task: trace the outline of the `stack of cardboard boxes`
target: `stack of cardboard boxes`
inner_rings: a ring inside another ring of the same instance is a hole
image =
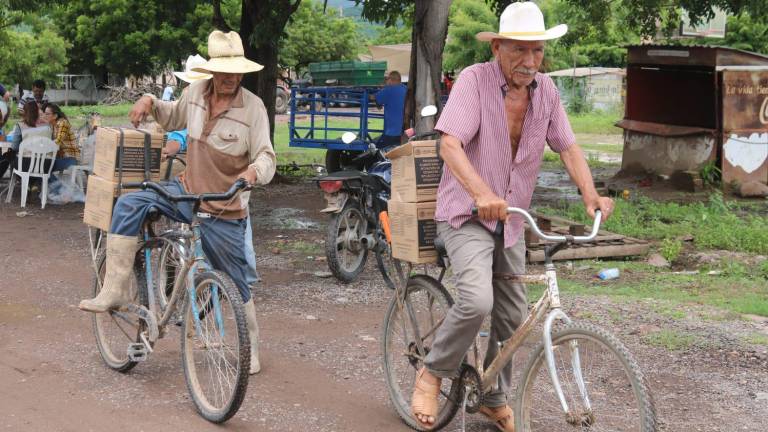
[[[88,225],[108,231],[110,226],[114,201],[117,196],[128,191],[121,187],[121,182],[139,182],[145,180],[158,181],[161,176],[161,152],[165,142],[165,134],[136,129],[100,127],[96,133],[93,174],[88,178],[84,218],[84,222]]]
[[[387,157],[392,161],[392,175],[391,198],[388,202],[388,211],[392,236],[392,254],[394,258],[414,263],[431,263],[436,261],[437,257],[434,247],[434,240],[436,236],[436,225],[434,218],[436,207],[436,196],[442,170],[442,163],[439,159],[436,140],[409,142],[387,153]]]

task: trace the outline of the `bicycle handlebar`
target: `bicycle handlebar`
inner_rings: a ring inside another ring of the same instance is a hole
[[[225,201],[229,200],[238,192],[245,189],[249,186],[245,179],[239,178],[235,182],[225,193],[205,193],[196,195],[194,194],[170,194],[163,186],[158,183],[149,181],[137,182],[129,182],[123,183],[123,188],[140,188],[143,190],[151,189],[170,201],[175,202],[216,201]]]
[[[596,210],[592,230],[588,236],[572,236],[556,235],[558,236],[547,235],[542,232],[529,212],[523,209],[514,207],[507,207],[507,213],[516,213],[522,215],[527,221],[536,235],[541,239],[556,242],[565,242],[570,241],[576,243],[590,242],[595,239],[598,233],[602,214],[600,210]],[[478,216],[478,209],[474,207],[471,210],[473,216]]]

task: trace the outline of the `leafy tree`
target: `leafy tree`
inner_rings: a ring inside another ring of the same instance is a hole
[[[6,85],[18,83],[24,88],[31,88],[32,80],[41,79],[50,82],[57,79],[56,75],[65,72],[65,67],[67,63],[66,50],[70,45],[48,25],[31,31],[12,31],[3,35],[3,41],[0,45],[0,55],[5,61],[0,62],[0,82]]]
[[[364,3],[362,17],[393,27],[402,18],[412,16],[413,28],[410,72],[404,119],[406,125],[413,123],[417,134],[431,130],[434,126],[434,117],[423,119],[415,115],[424,105],[440,105],[440,84],[442,76],[442,57],[445,45],[451,0],[415,0],[415,2],[407,0],[355,0],[356,4]],[[413,7],[413,15],[408,15],[409,7]]]
[[[736,16],[729,16],[727,22],[725,38],[695,38],[682,40],[682,43],[716,45],[721,45],[768,55],[768,18],[764,17],[755,18],[746,12]]]
[[[239,32],[244,43],[245,56],[264,65],[264,69],[258,73],[245,75],[243,79],[243,85],[261,98],[265,104],[270,122],[270,136],[274,136],[274,126],[276,87],[276,80],[278,76],[278,48],[280,39],[285,35],[286,26],[290,18],[299,8],[301,0],[272,0],[268,1],[254,0],[242,0],[241,18]]]
[[[358,52],[362,44],[359,43],[356,24],[351,18],[339,18],[334,14],[324,12],[322,4],[308,0],[301,4],[288,25],[286,31],[286,37],[280,42],[279,61],[281,65],[291,67],[299,70],[305,68],[310,62],[349,59],[353,59]]]
[[[474,37],[478,33],[484,31],[498,31],[498,19],[483,0],[455,0],[451,6],[450,25],[448,31],[448,40],[445,47],[444,68],[448,70],[460,69],[475,63],[488,61],[492,55],[489,43],[479,41]]]
[[[199,8],[201,0],[161,0],[150,2],[135,0],[71,0],[55,10],[54,16],[60,29],[73,46],[69,53],[72,66],[80,70],[96,73],[110,72],[119,74],[140,76],[155,73],[168,66],[180,66],[180,60],[204,45],[211,19],[205,8]]]
[[[382,26],[379,30],[377,36],[369,43],[372,45],[387,45],[411,43],[412,30],[411,26]]]
[[[573,6],[579,8],[587,16],[590,23],[601,23],[608,22],[613,18],[612,14],[619,9],[626,12],[621,19],[629,29],[645,36],[656,36],[659,24],[663,30],[675,29],[680,19],[680,10],[685,8],[693,23],[705,21],[714,17],[714,9],[719,8],[732,14],[747,12],[756,17],[768,15],[768,3],[764,0],[564,0]],[[512,0],[486,0],[499,15]]]

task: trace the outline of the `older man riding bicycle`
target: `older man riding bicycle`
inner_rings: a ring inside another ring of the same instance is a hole
[[[175,194],[221,193],[227,191],[239,177],[251,184],[267,184],[274,176],[276,161],[269,135],[269,124],[265,108],[260,98],[240,86],[243,74],[260,70],[264,67],[245,58],[242,43],[237,33],[214,31],[209,35],[208,44],[209,61],[195,68],[196,72],[213,74],[212,79],[193,82],[176,102],[161,101],[148,94],[137,101],[129,115],[134,126],[150,114],[167,130],[188,129],[187,167],[184,173],[165,187],[169,192]],[[192,219],[192,204],[173,204],[151,190],[122,195],[116,203],[107,240],[106,275],[99,296],[81,302],[79,308],[85,311],[101,313],[124,306],[132,301],[129,291],[129,279],[140,243],[137,236],[150,209],[155,208],[169,218],[187,223]],[[248,263],[243,253],[249,192],[242,192],[231,202],[204,202],[198,215],[202,218],[202,242],[203,250],[212,267],[228,274],[239,289],[244,305],[251,344],[251,374],[260,370],[258,358],[258,332],[255,309],[247,281]]]
[[[499,33],[485,32],[477,34],[478,40],[490,42],[496,60],[471,66],[463,70],[452,90],[451,96],[436,127],[442,134],[440,154],[446,164],[438,191],[436,217],[439,236],[443,239],[457,280],[458,299],[437,331],[432,348],[416,378],[411,404],[414,416],[423,428],[430,429],[435,423],[441,378],[454,378],[486,315],[491,313],[491,330],[486,362],[495,358],[499,343],[509,338],[527,315],[526,289],[522,283],[492,278],[494,273],[524,274],[525,252],[522,218],[506,215],[509,206],[527,209],[530,204],[546,143],[559,154],[567,171],[580,190],[588,213],[592,216],[599,208],[607,218],[614,206],[611,199],[598,196],[587,163],[575,139],[554,83],[545,75],[538,73],[544,54],[545,41],[562,36],[567,30],[565,24],[546,30],[542,13],[534,2],[512,3],[501,16]],[[514,432],[513,412],[507,405],[506,393],[512,378],[511,362],[500,374],[497,385],[484,396],[481,410],[501,431]],[[471,207],[477,207],[480,216],[472,218]]]

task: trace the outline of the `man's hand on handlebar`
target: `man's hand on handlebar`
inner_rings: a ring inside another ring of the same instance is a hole
[[[243,179],[250,185],[255,185],[258,177],[255,169],[251,167],[248,167],[245,171],[238,176],[238,177]]]
[[[614,209],[615,204],[612,198],[598,196],[594,198],[589,200],[585,200],[585,207],[587,212],[590,217],[594,219],[596,210],[601,210],[602,214],[602,220],[604,221],[608,219],[611,215]]]
[[[508,215],[507,214],[508,203],[505,200],[490,192],[480,196],[476,200],[476,206],[478,210],[478,217],[483,220],[495,220],[506,221]]]

